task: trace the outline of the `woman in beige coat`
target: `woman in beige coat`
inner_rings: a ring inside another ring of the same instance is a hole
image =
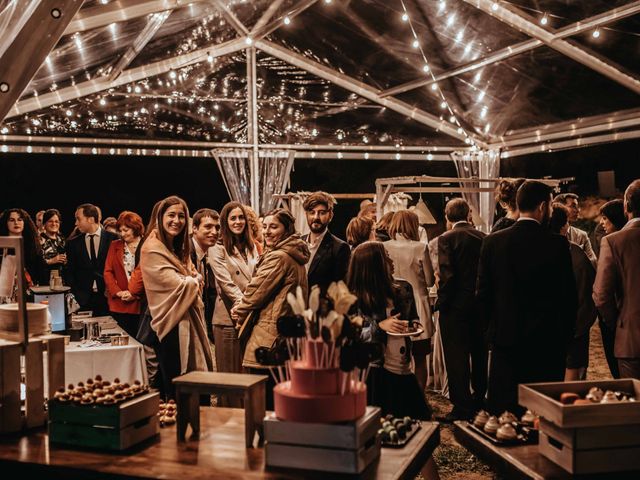
[[[394,263],[394,277],[405,280],[411,284],[418,314],[424,333],[413,340],[413,351],[416,376],[422,388],[426,387],[427,372],[426,357],[430,352],[430,340],[435,331],[429,299],[428,288],[434,285],[434,273],[429,254],[428,245],[423,242],[419,241],[419,221],[416,214],[408,210],[402,210],[395,213],[388,230],[391,240],[384,242],[384,246]]]
[[[236,329],[229,313],[233,306],[239,304],[243,294],[252,277],[258,258],[258,254],[247,219],[245,207],[241,203],[233,201],[226,204],[221,211],[221,228],[219,241],[212,249],[210,260],[214,273],[219,293],[213,317],[213,326],[217,371],[237,373],[242,371],[241,351]]]
[[[151,327],[159,339],[157,351],[163,383],[163,394],[170,398],[174,397],[173,378],[190,371],[213,371],[213,365],[204,320],[203,304],[201,296],[201,282],[191,262],[189,250],[191,242],[187,233],[186,223],[189,215],[186,203],[180,197],[170,196],[159,203],[156,213],[155,227],[147,237],[141,250],[140,265],[151,318]]]
[[[238,305],[232,308],[231,317],[240,326],[251,313],[258,316],[245,349],[243,364],[250,372],[264,374],[266,370],[256,361],[255,352],[258,347],[272,347],[277,337],[277,319],[284,315],[292,315],[292,310],[286,299],[288,292],[294,293],[298,286],[302,287],[305,299],[308,291],[307,276],[305,266],[310,257],[308,246],[295,231],[295,218],[285,209],[277,209],[267,214],[264,220],[264,235],[267,249],[258,263],[256,271],[251,281],[247,286]],[[273,409],[273,383],[270,375],[267,387],[267,409]]]

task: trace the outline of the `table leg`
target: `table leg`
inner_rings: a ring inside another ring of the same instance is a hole
[[[266,411],[265,384],[263,382],[245,391],[244,395],[245,413],[245,424],[246,446],[252,447],[256,430],[259,435],[259,445],[262,445],[264,439],[263,426],[263,422]]]
[[[197,392],[193,392],[189,399],[189,422],[192,428],[192,432],[191,439],[199,439],[200,429],[199,415],[200,411],[200,394]]]

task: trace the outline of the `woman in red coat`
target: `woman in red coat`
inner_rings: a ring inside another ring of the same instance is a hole
[[[128,287],[132,274],[136,267],[136,251],[141,240],[144,227],[141,217],[134,212],[124,211],[119,215],[116,226],[122,239],[111,242],[106,260],[104,274],[108,304],[111,316],[115,319],[120,327],[131,336],[135,337],[138,331],[139,325],[141,297],[137,294],[131,292]]]

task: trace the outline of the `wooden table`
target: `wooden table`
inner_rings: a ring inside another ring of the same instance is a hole
[[[188,480],[205,479],[325,479],[354,478],[320,472],[285,470],[264,470],[264,450],[260,448],[245,448],[244,422],[244,411],[239,409],[203,407],[201,413],[201,433],[199,441],[177,442],[175,428],[162,428],[160,436],[146,442],[127,454],[104,453],[87,450],[75,450],[49,445],[47,434],[43,431],[12,437],[0,437],[0,469],[3,473],[18,472],[23,476],[28,473],[44,478],[86,479],[111,478],[159,478]],[[369,479],[413,479],[427,461],[439,442],[438,424],[425,422],[423,426],[403,449],[382,449],[381,458],[367,469],[360,478]]]
[[[508,478],[544,480],[549,479],[569,479],[573,478],[609,480],[613,478],[617,479],[640,479],[640,472],[618,473],[613,473],[594,475],[573,476],[569,473],[539,453],[537,444],[510,446],[497,446],[470,428],[468,422],[464,421],[455,422],[454,436],[458,442],[492,467],[499,473]]]

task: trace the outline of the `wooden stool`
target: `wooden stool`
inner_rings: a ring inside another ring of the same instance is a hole
[[[199,406],[200,395],[223,394],[232,397],[244,398],[246,447],[252,447],[255,433],[257,430],[260,439],[263,439],[263,420],[265,416],[266,393],[265,386],[268,376],[234,373],[227,373],[194,371],[172,379],[176,389],[177,417],[177,435],[178,441],[184,441],[188,424],[191,424],[194,438],[199,436]]]

